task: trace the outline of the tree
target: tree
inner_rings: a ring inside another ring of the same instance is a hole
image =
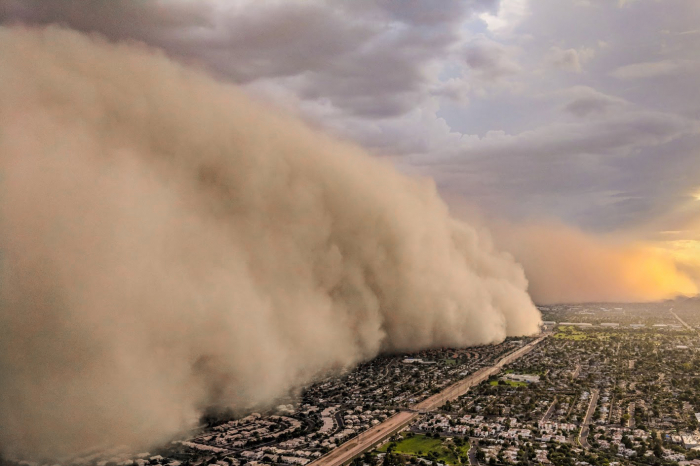
[[[632,448],[633,445],[631,440],[628,436],[624,435],[622,438],[622,442],[625,446],[625,447],[629,449]]]

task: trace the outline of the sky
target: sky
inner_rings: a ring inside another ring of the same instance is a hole
[[[693,0],[501,0],[430,1],[408,0],[309,1],[153,0],[0,0],[0,23],[59,24],[78,30],[98,33],[116,41],[143,42],[180,61],[205,69],[222,81],[236,83],[264,102],[302,116],[307,122],[393,162],[403,172],[432,177],[444,197],[457,211],[464,204],[510,229],[534,225],[551,224],[601,248],[664,256],[696,282],[700,277],[700,47],[700,2]]]

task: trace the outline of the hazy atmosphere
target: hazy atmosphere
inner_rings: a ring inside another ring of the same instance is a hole
[[[575,1],[479,0],[434,4],[427,1],[274,1],[0,0],[0,453],[37,458],[70,456],[92,448],[125,444],[144,448],[173,439],[197,425],[205,410],[229,408],[240,414],[271,405],[328,373],[345,371],[379,354],[500,343],[507,337],[538,334],[542,319],[535,304],[605,301],[651,301],[697,294],[700,283],[700,99],[698,62],[700,3],[693,0],[579,0]]]

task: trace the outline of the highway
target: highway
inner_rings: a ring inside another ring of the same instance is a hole
[[[444,404],[448,400],[453,400],[466,393],[469,388],[487,379],[492,375],[498,373],[504,365],[508,364],[531,351],[534,347],[551,334],[547,333],[539,337],[528,344],[506,355],[493,365],[481,369],[450,386],[440,392],[413,406],[409,410],[399,412],[380,424],[364,432],[320,458],[309,464],[309,466],[340,466],[350,461],[355,457],[372,448],[406,426],[417,418],[422,413],[433,410]]]

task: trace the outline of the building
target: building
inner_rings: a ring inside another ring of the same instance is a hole
[[[700,441],[695,435],[689,434],[682,434],[681,438],[683,445],[686,449],[691,449],[700,446]]]
[[[515,374],[507,374],[501,379],[517,382],[533,383],[537,383],[541,380],[539,375]]]

